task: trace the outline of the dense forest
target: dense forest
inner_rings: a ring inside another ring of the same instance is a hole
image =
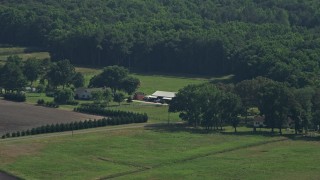
[[[303,87],[309,85],[320,85],[318,78],[320,74],[319,62],[320,52],[320,2],[316,0],[184,0],[66,0],[2,0],[0,4],[0,44],[5,44],[44,47],[50,52],[53,60],[69,59],[76,64],[100,66],[113,65],[121,65],[139,71],[150,71],[214,75],[235,74],[239,80],[248,79],[259,76],[263,76],[282,82],[286,82],[295,87]]]

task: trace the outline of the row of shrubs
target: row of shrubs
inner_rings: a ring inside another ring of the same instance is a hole
[[[23,93],[5,93],[3,96],[5,100],[8,100],[18,102],[25,102],[26,100],[26,95]]]
[[[124,124],[139,123],[143,123],[148,121],[142,116],[134,116],[132,117],[128,116],[126,117],[121,117],[105,118],[98,120],[88,120],[77,122],[64,123],[47,125],[38,127],[36,128],[29,129],[25,131],[20,131],[9,133],[2,135],[2,139],[13,137],[19,137],[33,135],[50,133],[61,132],[76,130],[87,129],[91,128],[102,127],[110,125],[119,125]]]
[[[38,105],[52,108],[59,108],[59,105],[54,102],[48,102],[50,101],[46,102],[42,99],[38,99],[37,103]]]
[[[86,104],[76,108],[74,108],[75,113],[76,112],[86,113],[88,114],[104,116],[111,117],[131,117],[142,118],[146,123],[148,119],[148,115],[146,113],[142,114],[138,113],[129,112],[117,110],[106,109],[96,104]]]
[[[49,102],[46,102],[42,99],[38,99],[37,104],[41,106],[44,106],[54,108],[59,108],[59,104],[55,102],[51,101],[52,102],[47,101]],[[67,105],[71,105],[75,106],[79,104],[79,102],[75,101],[69,101],[65,104]]]

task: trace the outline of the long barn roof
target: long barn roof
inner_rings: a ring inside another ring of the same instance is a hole
[[[176,92],[172,92],[160,91],[156,91],[156,92],[152,94],[152,96],[156,96],[156,97],[160,96],[161,97],[166,97],[171,98],[175,97]]]

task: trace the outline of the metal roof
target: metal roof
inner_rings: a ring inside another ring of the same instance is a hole
[[[151,95],[154,96],[160,97],[158,96],[163,97],[171,98],[175,97],[176,92],[172,92],[160,91],[157,91]]]

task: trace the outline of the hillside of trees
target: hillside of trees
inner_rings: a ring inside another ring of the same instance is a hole
[[[0,4],[0,44],[5,44],[44,47],[49,51],[53,60],[69,59],[76,64],[99,66],[120,65],[139,71],[150,71],[214,75],[235,74],[239,80],[248,79],[259,76],[267,77],[280,82],[286,82],[295,87],[304,87],[310,85],[319,85],[318,78],[320,74],[319,62],[320,48],[320,2],[316,0],[303,1],[299,0],[155,0],[83,0],[79,1],[71,0],[58,1],[54,0],[2,0]]]

